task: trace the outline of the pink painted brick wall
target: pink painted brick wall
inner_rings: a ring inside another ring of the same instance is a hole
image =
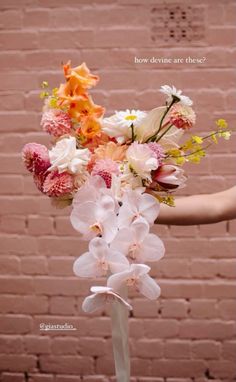
[[[68,220],[69,210],[57,211],[51,207],[48,199],[39,194],[21,163],[20,151],[25,142],[36,141],[45,143],[49,140],[39,127],[41,103],[37,92],[43,79],[48,81],[53,87],[62,81],[60,63],[71,59],[74,66],[85,60],[89,67],[102,78],[93,93],[95,101],[105,106],[108,113],[115,109],[130,108],[151,109],[164,101],[157,89],[163,84],[173,84],[193,98],[198,116],[196,131],[202,132],[212,128],[215,118],[224,117],[235,128],[235,83],[235,37],[236,5],[234,0],[165,1],[157,0],[0,0],[0,35],[1,132],[0,141],[1,200],[0,291],[0,356],[1,382],[102,382],[115,381],[111,349],[110,319],[107,312],[86,317],[81,311],[81,303],[91,284],[73,277],[72,262],[87,246],[79,241]],[[154,267],[152,274],[162,286],[162,297],[156,302],[149,302],[133,292],[132,297],[134,309],[130,322],[130,336],[133,382],[205,382],[209,380],[231,382],[235,380],[236,343],[235,338],[236,296],[235,281],[235,222],[224,222],[210,226],[190,227],[155,227],[166,244],[166,257]],[[221,190],[235,184],[235,133],[230,142],[223,142],[211,149],[206,159],[198,166],[188,166],[189,180],[184,194],[212,192]],[[154,64],[135,64],[134,59],[154,57],[177,58],[205,58],[205,63]],[[69,323],[78,329],[74,332],[39,332],[40,323]]]

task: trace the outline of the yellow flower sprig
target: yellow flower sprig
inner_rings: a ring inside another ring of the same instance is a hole
[[[175,205],[175,199],[173,195],[161,196],[157,194],[152,194],[159,202],[167,205],[171,207],[174,207]]]
[[[176,165],[183,165],[186,161],[194,163],[200,163],[201,159],[206,155],[206,151],[210,145],[214,143],[217,144],[218,142],[218,138],[223,138],[227,140],[231,137],[231,131],[228,130],[228,123],[224,119],[220,119],[216,121],[218,129],[203,137],[195,135],[190,137],[183,145],[178,148],[171,149],[167,151],[167,157],[172,159]],[[207,142],[207,145],[204,143]]]
[[[43,99],[48,99],[48,106],[51,108],[59,108],[58,101],[58,88],[53,88],[50,95],[49,85],[47,81],[43,81],[41,85],[42,90],[43,89],[40,94],[40,98]]]

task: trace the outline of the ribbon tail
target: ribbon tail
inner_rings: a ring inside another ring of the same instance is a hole
[[[128,324],[128,311],[127,307],[123,304],[115,300],[112,304],[111,318],[112,326],[112,338],[114,358],[115,361],[116,379],[117,382],[130,382],[130,364],[129,347]],[[125,293],[122,293],[123,298]]]

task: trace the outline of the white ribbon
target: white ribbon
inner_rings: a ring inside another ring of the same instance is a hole
[[[130,367],[129,346],[128,323],[128,310],[126,306],[116,300],[112,304],[111,318],[112,326],[112,338],[114,358],[115,361],[116,379],[117,382],[130,382]],[[126,289],[119,292],[119,294],[126,299],[127,291]]]

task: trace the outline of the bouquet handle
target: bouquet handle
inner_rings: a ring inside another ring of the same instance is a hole
[[[129,347],[128,324],[128,311],[126,307],[118,301],[114,301],[112,304],[111,318],[112,328],[112,338],[114,358],[115,361],[116,379],[117,382],[130,382],[130,364]],[[120,294],[125,298],[128,291],[124,290]]]

